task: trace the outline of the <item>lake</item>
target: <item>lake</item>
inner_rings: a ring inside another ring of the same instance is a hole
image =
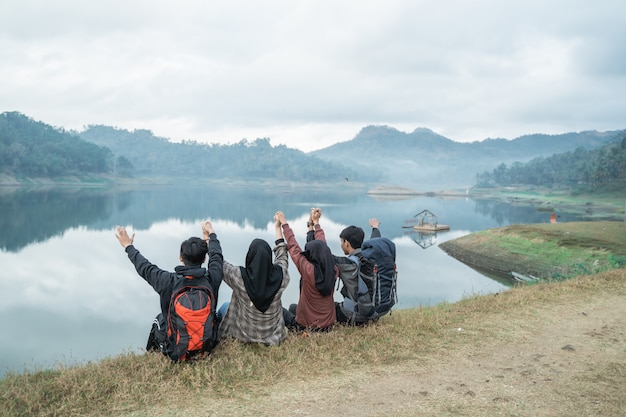
[[[212,185],[192,187],[145,186],[137,189],[105,189],[71,188],[44,190],[0,189],[0,289],[4,299],[0,309],[3,319],[0,324],[0,376],[10,370],[18,372],[86,362],[130,351],[142,352],[152,320],[159,310],[158,295],[136,272],[115,237],[115,227],[122,224],[135,234],[135,245],[151,262],[171,271],[178,263],[178,253],[181,241],[191,236],[201,236],[200,223],[210,218],[221,243],[225,260],[237,265],[243,264],[249,243],[259,236],[274,245],[273,215],[278,209],[284,212],[300,243],[304,247],[309,209],[314,206],[323,208],[321,223],[333,253],[341,254],[338,235],[346,225],[356,224],[369,233],[368,218],[377,217],[381,222],[381,233],[396,242],[397,256],[399,309],[456,301],[469,295],[499,292],[512,285],[508,279],[488,277],[451,258],[437,244],[480,230],[516,223],[548,222],[550,214],[529,206],[513,205],[496,201],[418,196],[397,200],[373,198],[361,190],[335,188],[330,190],[262,187],[231,187]],[[405,223],[425,208],[436,214],[439,222],[450,226],[450,231],[427,235],[415,232]],[[290,260],[291,282],[283,297],[283,305],[297,302],[299,274]],[[230,298],[230,289],[223,283],[219,293],[219,304]],[[562,212],[560,221],[581,220]]]

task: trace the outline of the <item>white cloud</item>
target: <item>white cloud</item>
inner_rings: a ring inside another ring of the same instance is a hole
[[[444,1],[440,2],[414,1],[269,2],[161,1],[112,1],[94,4],[78,1],[6,0],[0,18],[0,47],[4,53],[0,72],[0,111],[17,111],[55,126],[80,130],[87,124],[102,124],[131,129],[147,129],[176,141],[185,139],[224,143],[261,137],[308,151],[353,138],[364,125],[385,124],[407,131],[424,126],[454,140],[465,141],[497,137],[511,138],[528,133],[559,133],[589,129],[608,130],[624,128],[626,76],[625,31],[620,17],[626,15],[626,3],[619,0],[592,2],[555,0],[550,2]]]

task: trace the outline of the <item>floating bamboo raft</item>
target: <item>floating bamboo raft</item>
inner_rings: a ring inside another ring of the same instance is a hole
[[[436,215],[428,210],[424,210],[416,215],[411,219],[404,222],[409,226],[406,227],[412,227],[414,231],[427,232],[431,232],[444,231],[451,230],[449,225],[438,224]]]

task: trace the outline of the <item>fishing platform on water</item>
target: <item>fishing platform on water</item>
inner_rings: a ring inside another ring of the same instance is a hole
[[[438,223],[436,215],[428,210],[424,210],[417,214],[411,219],[407,220],[405,223],[405,227],[412,227],[415,231],[428,232],[446,231],[450,229],[450,226],[441,224]]]

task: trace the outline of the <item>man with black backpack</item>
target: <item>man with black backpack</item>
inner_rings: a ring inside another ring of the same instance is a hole
[[[203,238],[191,237],[181,243],[179,259],[183,264],[175,267],[175,272],[164,271],[149,261],[133,246],[134,233],[130,237],[124,227],[118,226],[116,230],[116,237],[128,255],[138,274],[148,282],[160,296],[161,311],[153,323],[146,350],[159,350],[174,361],[183,361],[205,352],[211,352],[217,341],[215,314],[218,292],[223,276],[223,259],[220,243],[213,229],[211,222],[207,220],[202,223]],[[208,253],[209,259],[207,268],[202,267]]]
[[[345,300],[336,304],[337,322],[355,325],[362,324],[377,320],[381,316],[387,313],[395,303],[395,246],[391,240],[382,237],[379,228],[380,222],[375,218],[369,219],[369,224],[372,229],[370,240],[364,242],[364,231],[358,226],[347,226],[340,234],[342,252],[347,256],[334,256],[335,260],[343,286],[340,291]],[[386,282],[389,270],[393,271],[393,287]],[[381,275],[382,270],[385,276]]]
[[[341,291],[345,301],[336,303],[337,322],[357,325],[369,322],[378,318],[373,301],[373,267],[367,258],[363,258],[361,248],[365,235],[362,228],[353,225],[345,228],[340,234],[341,248],[346,256],[335,256],[335,261],[339,271],[339,276],[343,284]],[[378,227],[379,223],[377,219],[370,219],[370,225],[372,229],[372,237],[381,236]]]

